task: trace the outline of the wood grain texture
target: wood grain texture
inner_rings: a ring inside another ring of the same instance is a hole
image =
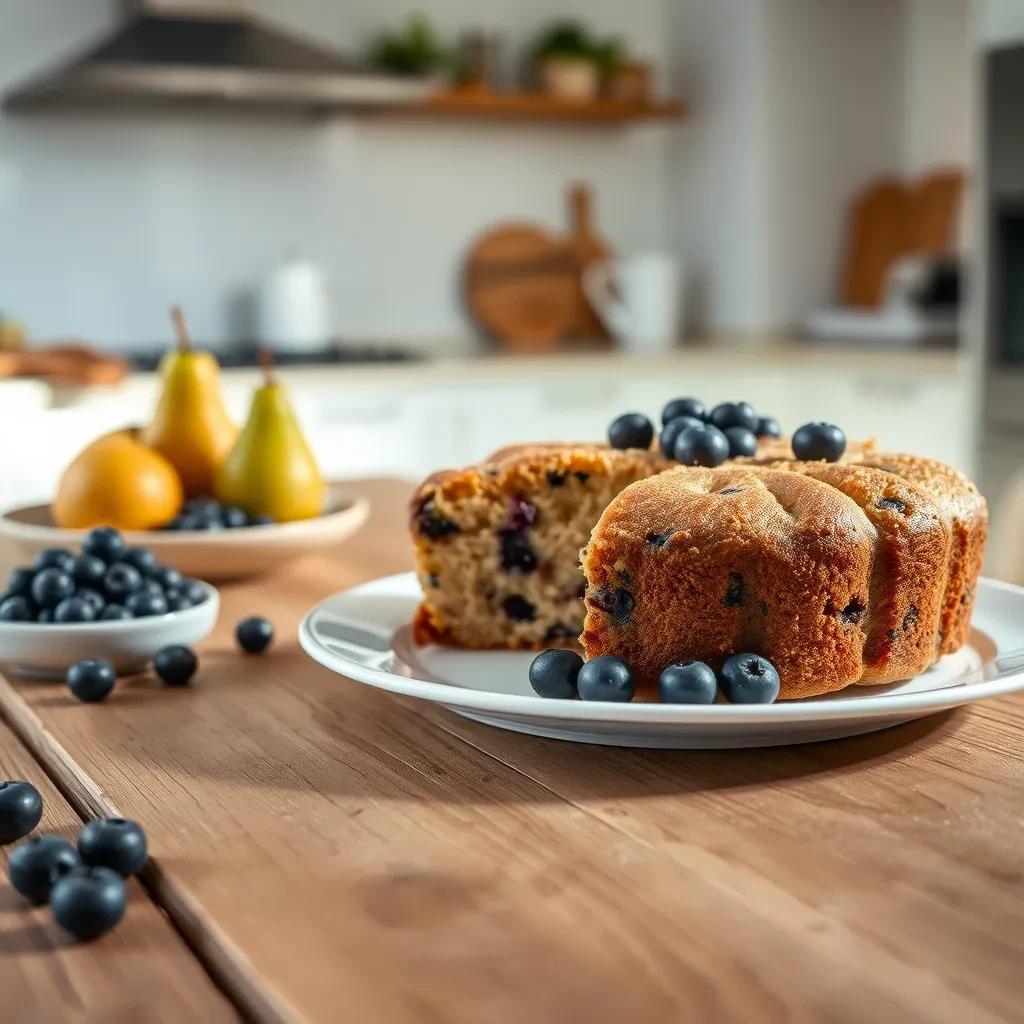
[[[250,1015],[265,1020],[427,1022],[587,1021],[1016,1021],[1024,994],[1024,766],[1020,753],[1024,699],[1006,698],[869,736],[817,745],[756,751],[632,751],[558,743],[493,730],[424,704],[388,696],[334,676],[303,658],[294,639],[298,618],[317,599],[360,580],[407,568],[406,485],[378,482],[358,486],[374,503],[373,521],[353,542],[331,554],[297,563],[272,579],[223,588],[223,621],[202,651],[201,675],[189,690],[163,690],[149,677],[125,681],[104,706],[76,706],[56,685],[0,684],[0,705],[84,806],[118,811],[143,821],[153,843],[153,889]],[[245,659],[235,652],[230,636],[235,620],[256,612],[274,619],[280,639],[267,657]]]
[[[213,1024],[240,1019],[175,931],[137,882],[129,882],[129,905],[125,918],[113,932],[92,943],[77,943],[54,923],[48,907],[30,907],[7,881],[7,858],[13,846],[0,846],[0,990],[2,997],[1,1019],[28,1024],[94,1020],[106,1024],[151,1024],[199,1020]],[[74,843],[83,822],[45,775],[41,767],[6,726],[0,723],[0,778],[28,780],[42,793],[45,814],[36,832],[61,834]]]

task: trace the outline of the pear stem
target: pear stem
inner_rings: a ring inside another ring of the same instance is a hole
[[[178,349],[183,352],[191,350],[191,340],[181,308],[177,305],[171,306],[170,316],[176,337]]]
[[[265,385],[269,386],[275,384],[274,367],[274,358],[273,351],[267,346],[261,346],[259,352],[259,364],[263,373]]]

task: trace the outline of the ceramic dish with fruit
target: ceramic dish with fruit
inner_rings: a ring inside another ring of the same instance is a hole
[[[246,425],[239,431],[225,410],[220,392],[218,363],[210,353],[193,350],[180,311],[172,311],[179,344],[161,362],[162,392],[152,420],[146,427],[109,433],[88,445],[65,470],[52,503],[10,510],[0,520],[0,538],[22,560],[30,560],[46,548],[79,546],[89,528],[107,525],[121,530],[129,546],[150,548],[158,558],[185,574],[220,580],[258,574],[305,553],[341,543],[360,527],[368,515],[368,502],[346,496],[340,487],[325,482],[284,390],[265,358],[263,385],[255,391]]]
[[[0,665],[17,675],[40,678],[62,677],[69,666],[85,659],[103,658],[121,673],[141,670],[160,649],[172,644],[193,645],[207,636],[215,624],[220,606],[217,591],[207,583],[183,576],[177,569],[161,563],[150,548],[128,546],[123,535],[108,526],[87,532],[79,551],[54,547],[39,551],[31,564],[13,569],[0,592]]]

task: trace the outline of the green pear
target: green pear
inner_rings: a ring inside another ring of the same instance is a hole
[[[268,515],[280,523],[311,518],[322,514],[326,493],[326,485],[298,422],[285,389],[275,378],[266,359],[264,384],[255,391],[246,423],[216,475],[214,493],[223,504],[240,506],[251,515]]]

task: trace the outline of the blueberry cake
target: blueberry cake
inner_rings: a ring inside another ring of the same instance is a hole
[[[412,500],[411,523],[418,573],[424,596],[414,621],[414,636],[419,643],[440,642],[462,647],[534,649],[576,641],[582,631],[584,579],[578,555],[606,506],[627,486],[668,468],[673,463],[650,450],[562,444],[511,447],[498,452],[480,466],[435,474],[423,483]]]
[[[782,699],[829,693],[854,683],[875,685],[914,676],[965,642],[988,522],[984,500],[966,477],[939,463],[906,455],[880,455],[870,446],[856,446],[841,464],[764,458],[764,463],[731,463],[716,469],[679,467],[640,481],[619,492],[598,520],[583,556],[586,616],[581,641],[589,659],[609,653],[631,664],[641,689],[650,692],[665,666],[696,658],[717,669],[737,651],[758,651],[779,670]]]

